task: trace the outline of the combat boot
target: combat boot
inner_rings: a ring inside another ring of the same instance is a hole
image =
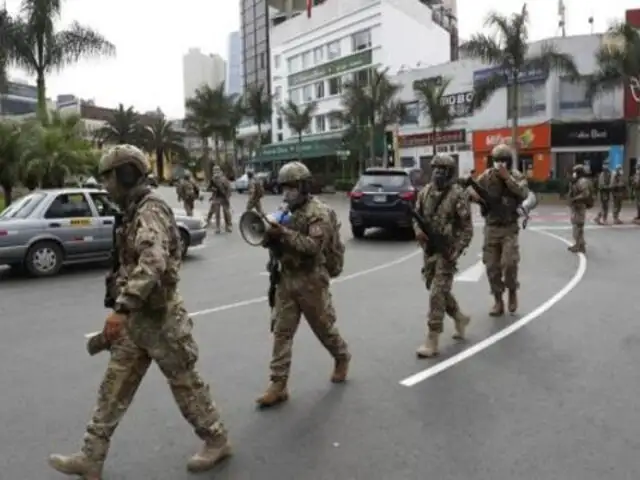
[[[232,226],[228,226],[225,228],[225,232],[228,233],[232,233],[232,230],[233,232]]]
[[[622,222],[619,218],[615,218],[613,223],[615,224],[613,225],[621,225],[625,222]]]
[[[575,244],[567,248],[568,251],[573,253],[577,253],[579,250],[579,248],[577,244]]]
[[[351,355],[346,356],[348,357],[339,358],[335,359],[335,363],[333,372],[331,378],[331,383],[344,383],[347,378]]]
[[[516,312],[518,308],[518,301],[517,290],[513,290],[509,289],[508,292],[508,311],[512,314]]]
[[[256,399],[258,406],[262,408],[268,408],[287,401],[289,397],[286,382],[281,381],[279,382],[271,382],[263,395]]]
[[[503,316],[504,314],[505,309],[504,302],[502,296],[502,294],[494,294],[494,300],[495,302],[490,312],[489,313],[490,316],[496,317]]]
[[[604,225],[604,224],[601,213],[600,215],[599,213],[595,218],[594,221],[596,224],[600,225]]]
[[[82,452],[78,452],[67,456],[58,454],[53,454],[49,456],[48,461],[49,465],[55,470],[63,474],[77,476],[84,480],[102,480],[102,470],[103,466],[101,462],[94,462],[88,459],[86,455]]]
[[[416,354],[418,358],[431,358],[439,355],[439,350],[438,346],[439,340],[439,333],[433,332],[429,332],[426,340],[424,344],[417,349]]]
[[[452,339],[459,340],[464,340],[467,326],[470,322],[470,317],[461,313],[462,312],[457,312],[454,318],[455,332]]]
[[[187,471],[194,473],[203,472],[211,470],[216,465],[232,455],[232,451],[231,446],[226,436],[222,435],[217,438],[206,442],[205,442],[201,450],[190,458],[187,463]]]

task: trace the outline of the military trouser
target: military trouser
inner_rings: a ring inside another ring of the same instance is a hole
[[[262,204],[261,199],[257,199],[253,200],[249,199],[251,200],[247,201],[246,210],[247,211],[255,210],[257,212],[263,215],[264,215],[264,211],[262,207]]]
[[[612,212],[614,221],[620,220],[619,219],[623,202],[623,196],[618,194],[612,196]]]
[[[518,275],[518,270],[520,258],[519,247],[519,225],[502,226],[486,225],[484,231],[483,258],[492,295],[502,295],[505,289],[515,291],[519,288]]]
[[[175,400],[183,416],[193,427],[197,436],[206,441],[211,442],[227,434],[220,420],[218,411],[212,400],[209,389],[194,367],[198,357],[198,348],[190,334],[177,340],[159,339],[154,344],[144,348],[136,344],[127,333],[123,332],[120,338],[112,343],[109,362],[103,379],[100,385],[97,403],[91,419],[87,426],[82,451],[93,464],[101,465],[105,460],[113,433],[133,400],[134,396],[153,359],[166,378]]]
[[[187,216],[192,218],[194,209],[195,204],[195,200],[193,199],[189,199],[187,200],[183,200],[183,206]]]
[[[608,215],[609,211],[609,207],[610,199],[608,195],[601,195],[600,198],[600,210],[597,215],[596,220],[601,220],[605,222],[607,222]]]
[[[633,220],[640,220],[640,191],[636,191],[635,194],[636,215],[635,219]]]
[[[452,317],[454,317],[460,313],[457,301],[452,293],[452,289],[456,267],[456,262],[452,262],[438,254],[425,258],[424,265],[422,272],[424,281],[429,292],[429,311],[427,317],[427,325],[429,332],[442,333],[445,313]]]
[[[287,382],[291,369],[293,340],[300,322],[301,315],[304,315],[311,329],[320,342],[335,359],[349,359],[348,345],[341,336],[336,326],[336,315],[329,287],[329,275],[325,272],[316,272],[305,274],[292,274],[285,270],[276,289],[274,309],[272,313],[275,317],[273,332],[273,348],[270,366],[271,373],[270,377],[272,382]]]
[[[232,217],[229,202],[225,200],[213,199],[211,203],[207,216],[206,222],[210,225],[211,219],[215,214],[215,224],[216,230],[220,230],[221,226],[221,212],[224,219],[226,229],[229,230],[232,228]]]
[[[586,244],[584,236],[584,222],[580,223],[576,223],[572,222],[572,234],[574,241],[574,247],[581,249],[586,249]]]

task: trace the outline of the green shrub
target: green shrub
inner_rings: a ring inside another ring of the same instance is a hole
[[[336,191],[340,191],[344,192],[352,190],[356,182],[355,180],[349,179],[336,179],[334,183],[334,188],[335,186]]]

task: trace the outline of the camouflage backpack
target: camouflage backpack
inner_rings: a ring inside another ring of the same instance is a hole
[[[588,179],[585,180],[588,182],[587,187],[589,195],[587,197],[584,202],[585,208],[589,209],[593,208],[595,203],[595,187],[592,181]]]
[[[328,208],[329,212],[329,216],[332,233],[324,252],[325,260],[325,265],[331,278],[336,278],[342,273],[344,265],[345,244],[341,241],[340,232],[341,224],[334,209]]]

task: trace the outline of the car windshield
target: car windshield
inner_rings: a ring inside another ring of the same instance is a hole
[[[39,192],[35,193],[32,193],[17,200],[3,210],[0,214],[0,219],[23,219],[28,217],[42,201],[46,196],[46,194]]]
[[[374,189],[382,189],[385,191],[393,191],[407,187],[409,184],[409,176],[403,172],[396,173],[384,172],[382,173],[368,174],[364,174],[359,180],[356,188],[361,190]]]

